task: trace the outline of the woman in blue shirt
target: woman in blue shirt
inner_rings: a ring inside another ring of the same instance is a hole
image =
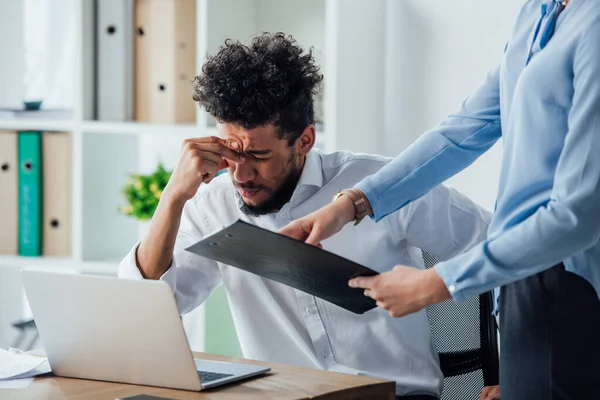
[[[496,208],[487,240],[461,255],[438,264],[435,269],[425,271],[399,266],[393,271],[374,278],[359,278],[350,282],[351,286],[360,287],[396,318],[451,297],[461,300],[500,286],[501,338],[501,386],[503,399],[600,398],[600,347],[597,342],[600,330],[600,2],[589,0],[529,0],[522,8],[500,64],[490,72],[483,83],[463,104],[459,111],[426,132],[410,147],[384,168],[338,196],[330,205],[284,228],[283,233],[316,244],[340,230],[348,222],[369,215],[376,221],[413,201],[469,165],[502,137],[504,149]]]

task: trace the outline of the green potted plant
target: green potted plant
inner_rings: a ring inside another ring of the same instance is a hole
[[[128,183],[124,186],[123,191],[127,204],[120,208],[121,213],[132,217],[144,222],[151,219],[158,205],[162,193],[170,178],[172,171],[167,171],[160,162],[157,169],[149,175],[135,174],[130,175]]]

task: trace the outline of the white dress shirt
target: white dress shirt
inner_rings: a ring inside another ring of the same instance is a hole
[[[392,318],[386,311],[376,308],[360,316],[308,294],[233,267],[204,258],[183,250],[208,235],[240,219],[273,231],[327,204],[338,191],[350,187],[390,162],[389,158],[345,152],[326,154],[313,149],[309,154],[296,189],[290,201],[277,213],[259,217],[248,217],[241,212],[234,188],[228,175],[219,176],[208,185],[201,186],[196,196],[185,205],[172,265],[161,278],[172,286],[180,312],[185,313],[200,305],[219,284],[224,284],[243,354],[248,358],[370,376],[397,381],[397,395],[424,394],[440,396],[443,379],[426,312],[421,311],[402,318]],[[444,260],[468,249],[486,238],[490,214],[453,189],[439,186],[428,194],[378,223],[366,218],[356,227],[349,224],[338,234],[322,243],[325,249],[380,272],[388,271],[398,263],[423,268],[420,248]],[[119,277],[143,279],[136,264],[135,247],[120,263]]]

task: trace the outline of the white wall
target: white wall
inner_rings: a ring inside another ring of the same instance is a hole
[[[0,0],[0,47],[2,58],[0,65],[0,107],[9,108],[23,108],[23,101],[43,100],[42,108],[72,108],[74,103],[74,83],[72,78],[74,74],[73,56],[75,35],[72,9],[74,5],[74,0]]]
[[[23,31],[21,28],[21,19],[23,7],[21,1],[4,0],[0,0],[0,46],[2,61],[0,64],[0,108],[7,107],[5,108],[21,107],[24,90],[23,80],[13,78],[20,75],[24,67],[24,59],[22,50],[23,44]]]
[[[385,85],[384,66],[385,52],[385,24],[386,0],[331,0],[326,2],[328,19],[328,31],[325,46],[328,60],[324,70],[324,100],[326,143],[326,150],[344,149],[356,152],[381,153],[384,147],[383,139],[384,125],[383,116]]]
[[[434,126],[437,122],[458,109],[463,100],[474,90],[483,78],[487,70],[499,63],[513,24],[524,0],[387,0],[386,19],[386,95],[385,146],[387,155],[395,155],[409,145],[424,131]],[[501,143],[498,144],[469,168],[450,180],[448,184],[455,187],[489,209],[493,208],[496,194],[501,155]]]

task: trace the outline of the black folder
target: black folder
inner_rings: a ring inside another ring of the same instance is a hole
[[[198,255],[224,263],[292,287],[320,298],[357,314],[361,314],[377,306],[375,301],[363,295],[363,290],[348,287],[348,280],[358,276],[376,276],[377,272],[327,251],[294,239],[261,228],[239,220],[237,222],[185,249]]]

